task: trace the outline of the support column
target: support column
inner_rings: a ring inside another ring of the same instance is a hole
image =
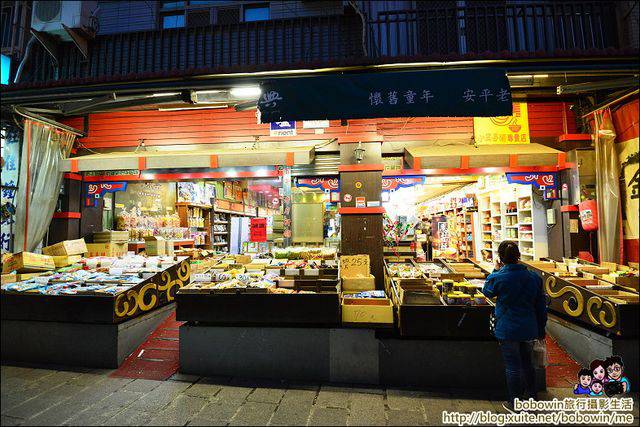
[[[359,254],[368,254],[370,258],[371,272],[376,278],[376,289],[384,289],[383,248],[383,220],[381,202],[382,173],[383,169],[381,150],[381,142],[366,142],[360,146],[356,143],[345,143],[340,145],[340,179],[341,249],[341,253],[346,255]],[[364,149],[364,153],[359,163],[356,157],[356,151],[359,147]]]
[[[77,174],[69,173],[65,173],[63,178],[62,189],[49,229],[47,245],[54,244],[64,240],[69,240],[81,238],[80,232],[82,191],[82,176]]]

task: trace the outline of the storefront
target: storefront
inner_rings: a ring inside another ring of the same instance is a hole
[[[482,71],[468,88],[468,73],[444,72],[424,79],[433,85],[424,88],[419,71],[387,79],[382,73],[350,76],[338,92],[324,98],[326,86],[336,84],[335,76],[313,78],[312,84],[276,79],[263,84],[258,114],[223,106],[187,111],[130,110],[64,118],[65,124],[86,130],[76,144],[80,154],[60,161],[66,187],[48,235],[58,241],[84,237],[90,245],[99,245],[106,252],[81,252],[112,258],[120,256],[132,265],[140,252],[186,265],[178,279],[157,270],[159,280],[168,277],[174,291],[166,298],[156,297],[156,306],[176,301],[177,320],[188,322],[180,328],[181,372],[203,375],[227,375],[400,385],[502,388],[504,376],[498,347],[488,328],[493,302],[481,294],[482,285],[497,257],[497,244],[504,239],[517,241],[524,261],[534,270],[551,255],[552,227],[562,228],[570,174],[575,168],[566,152],[551,147],[563,140],[580,144],[572,111],[564,102],[512,102],[504,72]],[[44,279],[16,278],[2,289],[3,329],[11,322],[92,322],[81,316],[71,319],[47,315],[48,300],[72,299],[67,295],[44,295],[39,285],[52,279],[46,274]],[[621,318],[637,317],[637,291],[619,290],[618,285],[597,277],[596,283],[624,296]],[[151,300],[125,292],[107,301],[114,312],[136,313],[133,306],[148,307]],[[560,299],[564,294],[550,285],[553,311],[574,304]],[[576,229],[560,231],[562,240],[582,232],[579,223],[570,222]],[[32,310],[19,311],[24,298],[36,301]],[[637,330],[625,326],[625,335],[637,341]],[[604,293],[602,303],[620,304]],[[305,103],[295,102],[301,92],[307,95]],[[165,285],[152,278],[156,291]],[[460,99],[449,96],[454,89],[461,93]],[[567,258],[578,256],[576,244]]]

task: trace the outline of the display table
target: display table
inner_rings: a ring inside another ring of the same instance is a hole
[[[640,358],[639,354],[640,342],[637,336],[629,338],[622,337],[611,334],[604,334],[575,322],[566,320],[559,316],[550,314],[547,325],[547,332],[582,366],[589,366],[590,362],[597,359],[603,360],[612,355],[618,355],[622,357],[625,367],[625,375],[629,378],[637,378],[640,373]]]
[[[23,320],[1,320],[1,358],[3,363],[17,362],[22,363],[52,364],[70,366],[79,366],[95,368],[116,368],[171,314],[175,304],[171,304],[118,324],[79,323]]]
[[[173,311],[175,295],[178,289],[190,282],[190,261],[188,257],[174,257],[168,267],[145,273],[139,273],[139,282],[126,290],[110,293],[95,291],[80,291],[70,294],[46,294],[36,291],[2,290],[0,295],[1,321],[1,357],[3,362],[22,362],[108,368],[115,368]]]
[[[180,327],[180,369],[182,373],[209,376],[215,375],[273,379],[422,387],[441,389],[450,388],[505,389],[504,367],[497,342],[492,339],[463,340],[441,339],[403,339],[394,332],[359,328],[237,327],[187,323]],[[545,389],[544,369],[539,369],[539,389]]]

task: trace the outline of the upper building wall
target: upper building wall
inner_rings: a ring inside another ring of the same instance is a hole
[[[99,8],[97,14],[99,25],[98,34],[103,35],[138,31],[155,30],[161,28],[161,2],[155,1],[109,1],[98,1]],[[172,10],[178,12],[186,9],[197,10],[210,9],[209,22],[215,25],[216,19],[216,10],[232,8],[236,7],[241,9],[248,6],[263,5],[269,5],[269,19],[276,19],[298,17],[323,16],[339,14],[343,13],[344,7],[342,1],[335,0],[315,1],[212,1],[208,3],[201,2],[197,4],[191,5],[187,2],[184,7],[178,7]],[[242,21],[241,13],[238,18]]]
[[[60,42],[57,68],[49,53],[39,43],[35,43],[18,83],[29,85],[72,84],[111,80],[138,80],[167,76],[183,76],[221,72],[264,71],[283,69],[416,62],[501,59],[575,58],[632,56],[638,50],[637,2],[577,0],[569,1],[493,1],[471,2],[443,1],[298,1],[219,1],[208,4],[174,1],[170,9],[155,1],[98,1],[98,35],[88,41],[88,57],[84,58],[71,42]],[[177,16],[175,26],[167,25],[166,16]],[[12,71],[14,75],[21,58],[16,55]],[[268,5],[268,10],[255,11],[259,5]]]

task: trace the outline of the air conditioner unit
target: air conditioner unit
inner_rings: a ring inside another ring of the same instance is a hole
[[[97,1],[72,1],[44,0],[44,1],[33,1],[31,28],[34,30],[58,36],[64,40],[70,41],[71,37],[65,30],[63,26],[73,29],[85,30],[92,26],[90,22],[92,14],[97,9]]]

